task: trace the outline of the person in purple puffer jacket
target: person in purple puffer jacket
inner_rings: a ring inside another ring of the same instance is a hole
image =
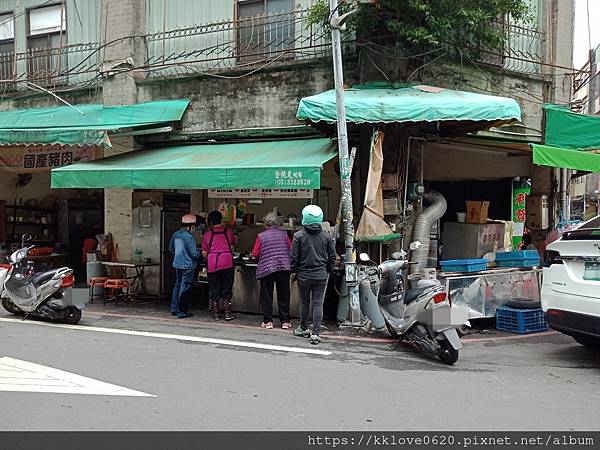
[[[268,329],[273,329],[273,292],[275,286],[277,290],[277,298],[280,324],[283,329],[290,329],[291,325],[289,321],[290,307],[290,283],[291,263],[290,254],[291,242],[286,232],[277,227],[277,214],[270,213],[265,216],[264,221],[267,230],[258,235],[252,252],[253,256],[258,259],[258,265],[256,275],[260,282],[260,293],[261,307],[263,314],[263,320],[261,327]]]

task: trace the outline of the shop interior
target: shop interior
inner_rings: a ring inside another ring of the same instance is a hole
[[[5,260],[14,251],[20,247],[23,235],[28,235],[30,244],[36,246],[30,253],[30,258],[35,264],[36,271],[43,271],[62,266],[68,266],[75,269],[76,278],[85,283],[85,259],[82,253],[83,240],[92,233],[98,231],[102,234],[104,223],[103,192],[99,190],[78,190],[74,189],[54,190],[50,188],[50,171],[26,174],[5,172],[0,179],[0,259]]]
[[[235,309],[240,312],[259,313],[258,286],[255,274],[257,262],[251,255],[257,235],[265,229],[262,220],[267,213],[273,211],[278,214],[282,228],[287,231],[290,237],[301,228],[300,218],[302,208],[310,203],[317,204],[324,210],[324,228],[333,232],[340,199],[339,177],[336,171],[336,160],[331,160],[323,166],[321,177],[321,189],[315,190],[248,189],[238,190],[134,190],[132,196],[132,210],[131,257],[120,254],[119,259],[143,268],[144,292],[149,297],[169,298],[174,282],[174,272],[171,265],[173,260],[167,248],[172,234],[180,228],[181,216],[190,212],[204,218],[213,210],[219,210],[224,217],[224,224],[234,230],[238,240],[234,248],[236,271],[234,287]],[[206,274],[202,265],[200,269],[197,300],[207,302]],[[296,317],[299,313],[299,298],[297,290],[292,287],[291,312]],[[109,267],[101,267],[98,261],[97,268],[91,268],[94,277],[113,270]],[[337,299],[332,296],[325,304],[326,311],[335,311]],[[199,227],[194,234],[197,244],[201,245],[203,227]]]

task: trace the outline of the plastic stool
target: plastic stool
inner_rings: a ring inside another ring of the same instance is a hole
[[[115,299],[115,305],[118,306],[119,299],[123,299],[124,303],[128,304],[129,290],[130,286],[128,280],[124,279],[107,279],[104,284],[105,293],[104,302],[104,306],[111,300]],[[109,291],[113,296],[109,298],[108,293]]]
[[[90,303],[93,303],[94,297],[94,289],[96,286],[100,286],[104,287],[105,282],[109,279],[106,277],[93,277],[88,280],[88,285],[89,297]]]

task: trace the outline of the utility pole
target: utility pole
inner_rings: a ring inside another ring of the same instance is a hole
[[[354,258],[354,247],[353,208],[351,184],[351,172],[349,160],[348,140],[344,96],[343,65],[341,43],[341,30],[347,17],[358,10],[354,10],[340,17],[339,10],[341,0],[329,0],[334,76],[337,116],[337,133],[340,171],[342,202],[341,226],[345,250],[344,256],[345,274],[345,279],[348,289],[352,324],[358,324],[362,321],[357,286],[357,270]]]

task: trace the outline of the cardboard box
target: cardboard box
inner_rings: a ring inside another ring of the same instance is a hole
[[[490,201],[466,201],[467,209],[467,215],[466,219],[467,223],[482,224],[487,223],[488,216],[488,212]]]

